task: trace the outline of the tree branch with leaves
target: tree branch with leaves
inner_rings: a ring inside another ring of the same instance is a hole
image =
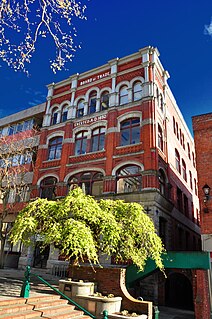
[[[161,255],[164,251],[164,247],[160,238],[157,234],[152,220],[145,214],[141,205],[137,203],[129,203],[119,200],[115,201],[111,200],[102,200],[98,202],[92,197],[84,194],[80,188],[76,188],[69,193],[65,198],[54,201],[39,198],[32,202],[21,211],[17,217],[12,230],[11,237],[12,242],[16,243],[20,240],[27,245],[33,245],[32,239],[36,235],[43,239],[43,246],[53,244],[60,249],[61,253],[70,258],[76,262],[83,261],[85,257],[92,264],[99,264],[99,254],[116,255],[119,260],[131,259],[133,263],[137,265],[140,270],[143,270],[147,259],[152,258],[160,269],[163,270],[163,265]]]

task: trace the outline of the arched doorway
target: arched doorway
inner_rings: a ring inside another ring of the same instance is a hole
[[[173,273],[171,274],[170,274],[166,281],[165,288],[165,294],[166,306],[183,309],[192,310],[194,309],[193,302],[193,294],[192,285],[189,280],[186,276],[180,273]]]

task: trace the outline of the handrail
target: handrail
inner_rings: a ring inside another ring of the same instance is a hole
[[[81,306],[73,300],[68,297],[60,291],[54,287],[44,279],[40,276],[34,273],[31,273],[31,269],[30,266],[27,266],[26,268],[24,281],[22,287],[20,297],[28,298],[29,297],[30,289],[30,275],[32,275],[36,277],[42,282],[57,293],[58,294],[82,311],[87,315],[91,317],[92,319],[96,319],[97,318],[93,315],[87,310]]]

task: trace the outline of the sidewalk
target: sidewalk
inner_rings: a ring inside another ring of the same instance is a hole
[[[19,297],[24,278],[24,270],[14,269],[9,269],[5,268],[7,269],[0,269],[0,299],[4,299],[14,297]],[[33,296],[37,294],[51,293],[55,293],[52,290],[39,281],[36,277],[32,276],[31,275],[30,282],[30,296]],[[41,277],[42,277],[46,280],[53,286],[57,289],[58,285],[59,278],[52,275],[48,274],[43,270],[42,269]],[[40,269],[38,269],[32,268],[32,272],[40,274]]]
[[[8,299],[14,297],[19,297],[20,295],[22,285],[24,277],[24,271],[17,269],[9,269],[0,269],[0,299]],[[160,312],[159,319],[194,319],[194,313],[191,311],[181,310],[172,308],[164,307],[159,307]],[[52,290],[43,284],[35,277],[31,275],[31,285],[30,283],[31,289],[30,296],[34,296],[38,294],[45,294],[54,293]],[[47,273],[45,269],[39,270],[41,269],[32,268],[32,273],[37,273],[46,280],[53,286],[58,289],[58,282],[60,278]]]

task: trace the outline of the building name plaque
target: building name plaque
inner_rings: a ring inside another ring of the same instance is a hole
[[[99,80],[106,77],[110,75],[110,74],[109,70],[108,72],[103,73],[92,77],[84,80],[82,82],[81,80],[79,84],[80,86],[83,85],[88,84],[93,82],[97,80]]]
[[[83,125],[91,124],[95,122],[102,121],[100,120],[104,120],[106,119],[106,115],[100,115],[102,116],[98,116],[84,120],[74,123],[74,127],[77,127]]]

